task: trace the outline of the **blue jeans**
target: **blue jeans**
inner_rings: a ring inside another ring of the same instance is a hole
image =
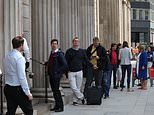
[[[105,71],[104,73],[103,71],[103,75],[104,87],[104,92],[105,96],[109,97],[107,96],[109,96],[110,84],[111,77],[110,76],[110,71]]]

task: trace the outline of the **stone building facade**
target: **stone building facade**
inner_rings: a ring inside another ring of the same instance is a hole
[[[121,42],[124,40],[130,41],[130,4],[129,0],[0,0],[0,18],[1,16],[0,25],[0,68],[2,68],[2,61],[5,55],[11,48],[11,39],[15,36],[24,33],[30,47],[32,58],[41,62],[47,61],[50,50],[50,41],[53,37],[59,39],[60,43],[60,48],[64,51],[71,46],[72,41],[73,37],[78,36],[80,39],[82,48],[87,48],[92,42],[92,37],[96,36],[100,37],[102,45],[109,49],[111,42]],[[44,87],[44,77],[43,66],[35,62],[32,62],[32,69],[35,74],[33,81],[33,88],[40,88]]]
[[[130,5],[130,1],[128,0],[100,0],[99,3],[99,29],[99,37],[101,38],[102,42],[106,48],[110,48],[110,44],[113,42],[114,43],[121,43],[125,40],[131,43],[131,39],[130,38],[131,34],[130,33],[131,29],[130,24],[130,9],[131,9]]]

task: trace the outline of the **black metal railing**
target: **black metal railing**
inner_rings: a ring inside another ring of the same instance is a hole
[[[47,92],[48,84],[48,80],[47,67],[47,62],[41,62],[35,59],[31,58],[32,61],[39,64],[43,66],[44,70],[45,80],[45,103],[48,103],[48,90]]]
[[[0,115],[3,115],[3,75],[4,74],[0,73],[0,88],[1,92],[0,90],[1,96],[1,100],[0,98],[1,102],[1,111]]]

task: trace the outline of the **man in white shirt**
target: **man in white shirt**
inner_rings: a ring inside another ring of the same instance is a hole
[[[24,39],[20,36],[18,36],[12,39],[13,50],[8,53],[5,58],[4,62],[5,78],[5,82],[4,93],[6,97],[7,103],[7,111],[6,115],[15,115],[16,110],[18,106],[19,105],[23,111],[25,115],[33,115],[33,111],[32,104],[31,102],[33,98],[31,93],[30,92],[26,77],[25,70],[25,63],[26,63],[25,59],[22,54],[24,46]]]

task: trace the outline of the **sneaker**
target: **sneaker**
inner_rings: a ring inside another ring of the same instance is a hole
[[[80,105],[76,102],[73,102],[74,107],[75,106],[76,106]]]

